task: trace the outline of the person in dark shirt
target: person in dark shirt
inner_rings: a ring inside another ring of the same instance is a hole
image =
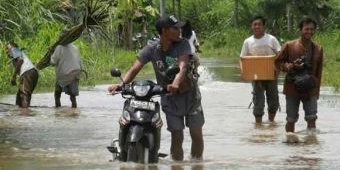
[[[161,96],[161,101],[162,109],[165,113],[168,127],[167,129],[171,132],[171,146],[170,151],[173,160],[183,160],[183,150],[182,146],[184,137],[183,132],[185,125],[189,128],[192,141],[191,155],[193,159],[202,159],[203,149],[204,146],[202,132],[202,127],[204,123],[203,109],[201,103],[201,97],[197,82],[193,77],[192,70],[190,70],[189,64],[191,51],[190,46],[187,40],[180,38],[180,30],[184,23],[178,20],[172,15],[167,15],[159,18],[156,23],[156,27],[161,39],[145,46],[139,54],[138,58],[129,70],[123,79],[124,83],[130,83],[147,62],[152,62],[156,75],[157,83],[164,86],[170,94]],[[173,64],[177,64],[180,70],[172,82],[167,82],[164,75],[166,69]],[[111,86],[107,89],[111,93],[113,93],[122,86],[116,84]]]

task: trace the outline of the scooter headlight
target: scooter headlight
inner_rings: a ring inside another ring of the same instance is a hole
[[[151,87],[149,86],[151,85],[134,85],[133,88],[134,91],[137,96],[142,97],[146,96],[148,93]]]

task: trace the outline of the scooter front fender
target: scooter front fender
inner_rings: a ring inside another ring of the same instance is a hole
[[[135,142],[139,141],[143,136],[144,134],[143,130],[144,132],[144,128],[142,126],[136,125],[135,126],[131,126],[129,130],[129,133],[127,138],[128,140],[128,142]]]

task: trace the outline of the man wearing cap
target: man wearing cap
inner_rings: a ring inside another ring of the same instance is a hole
[[[29,59],[25,54],[25,53],[20,50],[18,46],[15,42],[9,42],[6,47],[6,51],[9,58],[10,57],[15,68],[12,76],[11,83],[13,86],[17,84],[16,79],[17,75],[20,75],[20,83],[18,89],[18,91],[16,97],[16,105],[17,105],[22,108],[27,108],[30,106],[31,96],[35,88],[38,81],[39,76],[38,71]]]
[[[180,38],[180,29],[184,24],[184,22],[179,21],[172,15],[167,15],[159,18],[156,23],[156,29],[160,36],[160,40],[154,42],[145,46],[139,54],[138,58],[123,79],[124,83],[130,83],[147,62],[152,62],[156,75],[157,83],[163,85],[170,94],[161,96],[161,101],[162,109],[166,116],[168,128],[167,128],[171,133],[171,146],[170,151],[173,160],[179,161],[183,160],[183,150],[182,145],[184,137],[183,136],[183,130],[186,124],[189,129],[192,140],[191,151],[191,157],[194,159],[202,159],[203,150],[204,146],[202,134],[202,127],[204,123],[204,117],[201,102],[201,95],[197,84],[197,80],[193,79],[192,71],[189,63],[191,52],[190,46],[187,40]],[[167,82],[165,76],[165,72],[168,67],[174,64],[178,66],[180,70],[176,75],[172,82]],[[121,85],[113,85],[108,88],[109,93],[114,93]]]

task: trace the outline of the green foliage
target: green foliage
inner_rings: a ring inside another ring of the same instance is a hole
[[[156,14],[158,14],[158,10],[152,6],[150,0],[117,0],[117,6],[113,9],[114,11],[112,16],[115,21],[112,23],[117,30],[116,34],[120,37],[116,40],[118,45],[124,48],[133,49],[132,38],[135,33],[141,33],[143,37],[147,37],[148,28],[146,27],[150,24],[153,25],[151,21],[155,19]]]
[[[0,59],[0,81],[0,91],[1,93],[5,92],[12,93],[17,89],[12,86],[10,86],[10,82],[13,70],[12,63],[10,63],[8,58],[4,58],[6,57],[4,52],[2,50],[2,53]]]
[[[115,81],[120,81],[117,79],[112,78],[109,71],[113,68],[119,68],[123,74],[127,71],[137,58],[137,55],[133,51],[116,48],[107,43],[102,40],[95,42],[88,42],[83,39],[78,39],[75,43],[79,48],[81,52],[84,69],[87,74],[87,78],[84,72],[81,76],[81,80],[80,82],[82,86],[93,86],[97,84],[110,82]],[[148,64],[142,71],[141,74],[146,74],[150,72],[151,68]]]
[[[238,58],[244,39],[251,35],[248,29],[241,29],[229,28],[227,29],[221,30],[221,32],[215,32],[217,33],[211,35],[206,39],[204,39],[205,42],[203,47],[204,55],[205,56],[215,57],[231,58],[236,57]]]
[[[88,43],[82,39],[77,40],[75,43],[79,48],[81,52],[83,58],[82,59],[84,68],[82,68],[86,71],[88,75],[87,80],[84,74],[82,77],[81,84],[84,85],[88,85],[92,86],[97,84],[100,82],[106,82],[112,79],[110,75],[110,69],[112,66],[114,61],[115,55],[117,55],[118,54],[113,47],[101,41],[97,42]]]
[[[233,4],[231,1],[227,0],[198,0],[196,1],[181,1],[182,3],[183,10],[183,14],[182,18],[189,19],[190,19],[191,22],[194,29],[195,28],[197,32],[201,32],[203,37],[205,34],[211,32],[206,30],[212,30],[217,31],[219,27],[220,28],[224,28],[230,26],[230,24],[232,17],[232,13],[229,12],[233,10]]]
[[[34,35],[39,28],[41,24],[44,24],[45,22],[49,22],[54,20],[54,12],[56,6],[53,4],[57,4],[58,0],[47,0],[43,1],[43,0],[38,1],[34,0],[16,1],[12,0],[8,1],[9,0],[0,0],[0,22],[3,27],[2,33],[2,37],[5,37],[5,39],[10,39],[13,37],[20,37],[25,38]]]
[[[338,46],[340,43],[340,30],[332,30],[334,31],[318,33],[315,37],[315,41],[321,44],[323,48],[324,52],[324,67],[322,81],[324,85],[332,86],[336,88],[340,88],[340,78],[339,80],[340,74],[340,48],[339,50]]]

